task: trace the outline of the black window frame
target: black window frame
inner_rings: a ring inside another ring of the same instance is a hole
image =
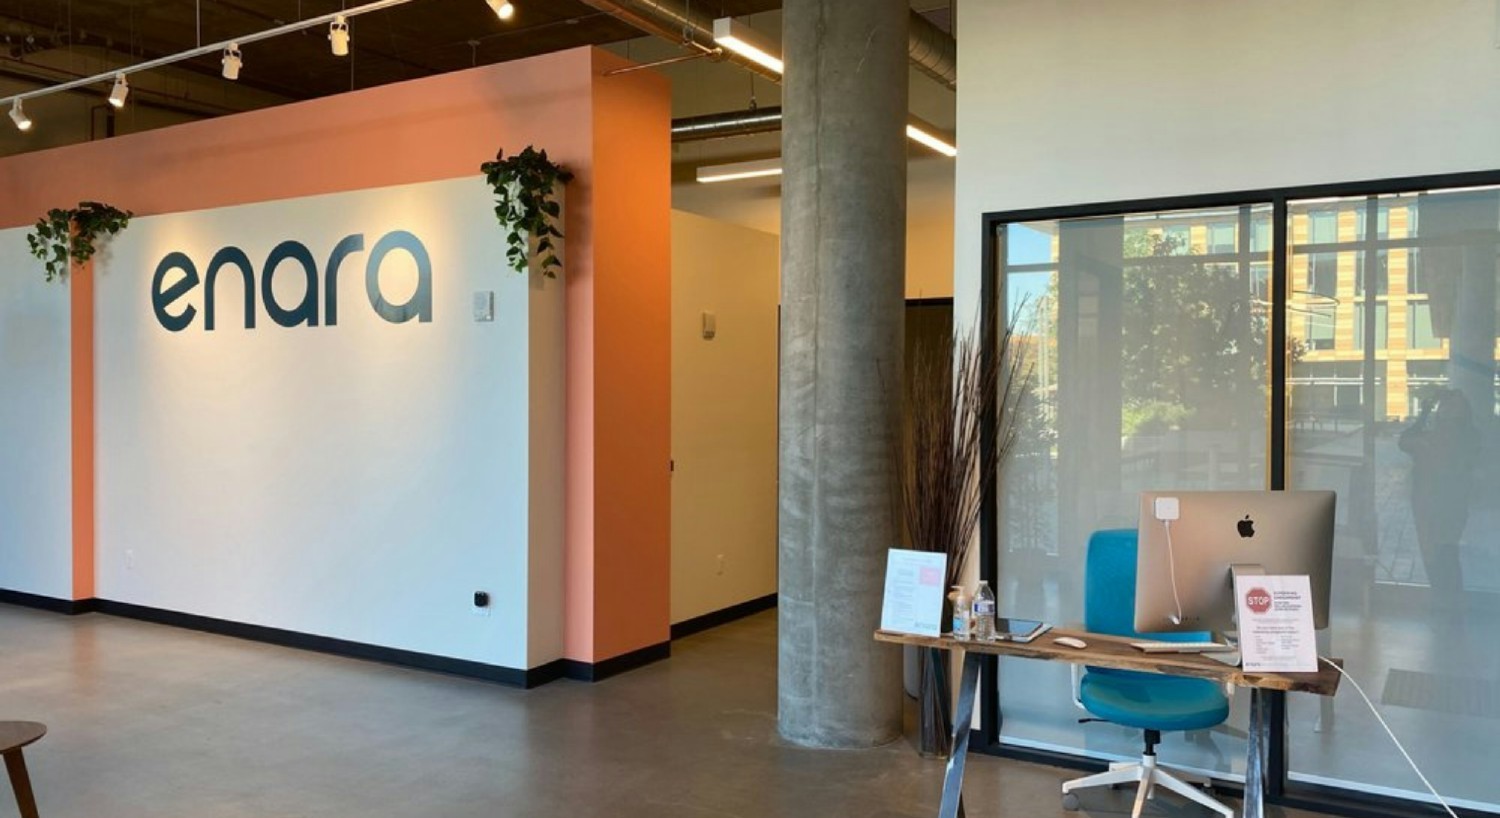
[[[1148,212],[1272,205],[1270,337],[1267,350],[1270,383],[1268,490],[1284,490],[1287,481],[1288,411],[1288,341],[1289,261],[1288,208],[1292,201],[1339,197],[1371,197],[1458,188],[1500,186],[1499,169],[1224,192],[989,212],[981,215],[980,337],[993,337],[1000,324],[999,227],[1017,223],[1117,216]],[[1432,805],[1424,801],[1321,784],[1291,781],[1287,750],[1286,693],[1275,692],[1270,696],[1271,736],[1268,759],[1266,799],[1268,804],[1359,818],[1416,818],[1432,814]],[[988,656],[982,662],[981,683],[983,702],[980,724],[969,747],[979,753],[1085,770],[1103,770],[1105,763],[1076,754],[1006,745],[999,740],[1003,718],[998,687],[998,657]],[[980,576],[998,588],[997,481],[990,481],[981,507]],[[996,444],[996,420],[992,413],[982,419],[982,447],[992,453]],[[1455,807],[1456,813],[1467,818],[1493,818],[1497,813]],[[1391,241],[1367,235],[1363,240],[1373,246]],[[1218,789],[1235,794],[1236,787],[1221,784]],[[982,351],[992,365],[993,347]]]

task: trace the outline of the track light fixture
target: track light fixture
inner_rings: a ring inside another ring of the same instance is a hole
[[[328,38],[331,44],[331,51],[334,56],[348,56],[351,38],[347,19],[342,15],[338,15],[331,24]]]
[[[122,73],[116,75],[113,87],[109,96],[108,101],[110,105],[116,108],[123,108],[127,97],[129,93],[129,85],[125,75]]]
[[[123,105],[129,93],[128,76],[189,60],[212,57],[214,53],[221,53],[222,76],[229,80],[238,80],[243,64],[241,44],[257,43],[288,34],[328,27],[330,45],[336,55],[348,54],[349,39],[349,21],[358,16],[409,4],[417,0],[369,0],[358,5],[348,6],[339,11],[282,24],[260,31],[242,34],[235,39],[199,44],[186,50],[55,84],[44,88],[13,94],[0,94],[0,109],[9,106],[12,120],[22,130],[29,129],[31,122],[25,115],[21,104],[25,100],[113,82],[109,103],[117,108]],[[487,0],[503,19],[515,13],[510,3],[499,0]]]
[[[32,121],[25,115],[21,99],[16,99],[13,104],[10,113],[10,117],[19,131],[28,131],[32,125]]]
[[[229,80],[238,80],[243,61],[238,43],[232,42],[224,48],[222,59],[222,76]]]
[[[514,6],[509,2],[505,0],[486,0],[486,2],[499,19],[503,21],[509,20],[514,16],[515,10]]]

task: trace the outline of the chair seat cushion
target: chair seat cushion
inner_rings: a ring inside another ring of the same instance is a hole
[[[1218,684],[1207,680],[1124,671],[1091,669],[1083,677],[1080,687],[1080,700],[1089,713],[1110,722],[1135,728],[1173,731],[1206,729],[1220,724],[1228,717],[1229,703]]]

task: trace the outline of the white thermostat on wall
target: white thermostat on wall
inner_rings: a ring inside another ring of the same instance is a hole
[[[494,318],[494,291],[476,291],[473,296],[473,317],[475,322],[492,322]]]

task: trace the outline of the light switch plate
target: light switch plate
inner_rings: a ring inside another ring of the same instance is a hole
[[[702,337],[706,340],[712,340],[716,335],[716,316],[713,312],[705,311],[702,314]]]
[[[494,291],[476,291],[473,295],[473,316],[475,322],[492,322],[494,318]]]

